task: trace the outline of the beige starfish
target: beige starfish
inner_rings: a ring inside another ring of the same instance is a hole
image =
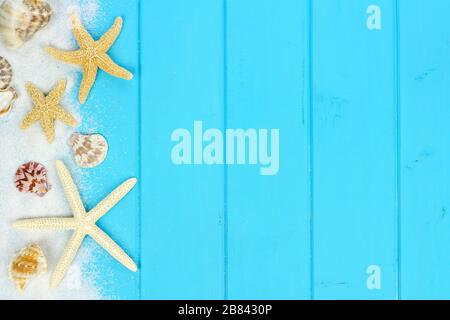
[[[74,51],[64,51],[53,48],[46,48],[47,52],[56,59],[68,63],[82,66],[83,78],[79,93],[79,102],[84,104],[95,81],[98,69],[99,68],[116,77],[122,78],[130,81],[134,76],[130,72],[116,64],[106,53],[112,46],[116,40],[122,29],[123,21],[120,17],[116,18],[114,25],[96,42],[82,25],[78,16],[73,12],[72,17],[73,32],[76,40],[80,48]]]
[[[53,143],[55,138],[55,120],[60,120],[66,124],[73,127],[77,126],[77,122],[73,116],[71,115],[61,107],[60,102],[62,100],[66,87],[67,80],[60,80],[55,87],[47,96],[31,83],[26,83],[26,88],[31,98],[34,105],[33,109],[29,112],[22,122],[21,127],[24,130],[30,127],[34,122],[39,121],[49,143]]]
[[[51,286],[56,287],[61,282],[74,259],[85,237],[89,235],[118,261],[133,272],[137,272],[137,266],[129,256],[105,233],[95,223],[102,217],[133,189],[137,181],[135,178],[127,180],[110,194],[93,209],[87,213],[82,202],[76,186],[68,170],[61,161],[57,161],[56,164],[57,171],[73,214],[73,217],[57,217],[41,218],[20,220],[14,223],[14,227],[18,229],[45,230],[75,230],[61,257],[51,278]]]

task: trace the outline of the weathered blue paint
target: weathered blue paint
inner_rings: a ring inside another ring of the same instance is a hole
[[[129,1],[103,0],[108,9],[96,32],[101,33],[117,14],[125,16],[124,32],[112,52],[114,57],[139,75],[130,84],[101,75],[87,106],[113,147],[108,160],[93,176],[91,182],[100,187],[99,193],[88,197],[93,204],[124,178],[137,174],[141,182],[137,190],[101,222],[140,263],[141,272],[134,276],[106,256],[99,259],[100,268],[111,270],[100,281],[111,295],[123,298],[178,299],[341,299],[448,298],[450,252],[445,244],[450,238],[448,218],[450,148],[447,125],[450,80],[446,73],[450,66],[450,29],[446,17],[450,4],[445,0],[332,0],[140,0]],[[175,166],[171,161],[171,132],[178,128],[192,128],[194,120],[202,120],[206,128],[280,128],[280,172],[275,176],[261,176],[255,166]],[[367,30],[367,6],[377,4],[382,12],[382,30]],[[368,290],[366,270],[371,264],[381,267],[381,290]]]

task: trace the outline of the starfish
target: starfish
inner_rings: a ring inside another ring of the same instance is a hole
[[[26,89],[32,100],[34,107],[27,115],[22,122],[21,129],[24,130],[30,127],[34,122],[39,121],[49,143],[53,143],[55,138],[55,120],[60,120],[66,124],[73,127],[77,126],[77,122],[73,116],[71,115],[61,107],[60,102],[64,94],[66,87],[67,80],[60,80],[55,87],[47,96],[31,83],[26,83]]]
[[[74,51],[64,51],[53,48],[47,48],[46,51],[57,60],[72,64],[80,65],[82,69],[83,77],[79,93],[79,99],[80,103],[84,104],[95,81],[97,74],[99,68],[114,76],[128,80],[133,79],[133,74],[115,63],[107,54],[107,52],[115,42],[122,29],[123,21],[121,17],[116,18],[114,25],[96,42],[82,25],[78,16],[73,12],[72,17],[73,32],[76,40],[80,48]]]
[[[110,210],[133,189],[137,181],[135,178],[127,180],[110,194],[93,209],[87,213],[82,203],[80,195],[74,182],[67,168],[61,161],[57,161],[56,166],[58,175],[73,213],[73,217],[57,217],[26,219],[17,221],[12,225],[17,229],[42,230],[74,230],[73,234],[66,247],[52,275],[51,282],[51,287],[56,287],[63,279],[69,267],[73,261],[84,239],[88,235],[91,237],[110,254],[118,261],[133,272],[137,272],[137,266],[129,256],[105,233],[95,223],[106,214]]]

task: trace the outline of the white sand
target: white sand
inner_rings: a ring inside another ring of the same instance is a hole
[[[8,50],[0,43],[0,54],[12,64],[14,75],[11,86],[17,90],[19,97],[12,112],[5,118],[0,118],[0,270],[0,299],[100,299],[100,292],[95,286],[95,275],[82,273],[83,263],[89,262],[92,250],[84,245],[63,283],[56,290],[49,287],[50,275],[56,264],[70,235],[70,232],[42,232],[16,231],[12,229],[11,224],[15,219],[55,215],[70,215],[70,210],[56,175],[54,163],[58,159],[68,159],[71,155],[67,142],[74,129],[70,128],[59,122],[56,126],[56,142],[51,145],[47,143],[40,127],[36,124],[26,131],[19,130],[19,124],[31,107],[31,101],[24,89],[25,82],[31,81],[43,90],[48,91],[61,79],[66,78],[68,82],[67,94],[63,104],[80,122],[79,105],[76,101],[76,69],[52,59],[42,49],[51,43],[62,48],[73,47],[74,43],[69,21],[69,13],[75,6],[81,14],[85,24],[92,25],[95,20],[98,7],[97,0],[47,0],[55,12],[49,25],[18,50]],[[36,243],[42,247],[48,260],[49,272],[31,281],[23,294],[19,293],[14,284],[8,278],[8,266],[15,252],[32,243]],[[18,193],[13,181],[15,172],[20,165],[30,161],[36,161],[46,166],[49,171],[49,178],[53,188],[43,199],[33,194]],[[81,178],[82,171],[76,171],[77,180]]]

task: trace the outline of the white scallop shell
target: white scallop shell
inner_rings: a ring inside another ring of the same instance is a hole
[[[3,57],[0,56],[0,90],[7,89],[9,86],[12,79],[13,73],[12,68],[8,60]]]
[[[6,88],[8,89],[0,90],[0,118],[6,116],[11,110],[13,106],[14,102],[17,98],[17,96],[16,91],[12,88]]]
[[[29,40],[34,34],[46,26],[49,22],[53,12],[49,4],[43,0],[5,0],[0,7],[0,32],[3,37],[4,44],[9,47],[14,48],[20,47],[24,42]]]
[[[98,134],[85,135],[77,133],[72,135],[70,142],[69,142],[72,148],[74,156],[74,159],[77,165],[82,168],[93,168],[101,164],[106,158],[108,150],[108,144],[106,140],[102,135]]]

